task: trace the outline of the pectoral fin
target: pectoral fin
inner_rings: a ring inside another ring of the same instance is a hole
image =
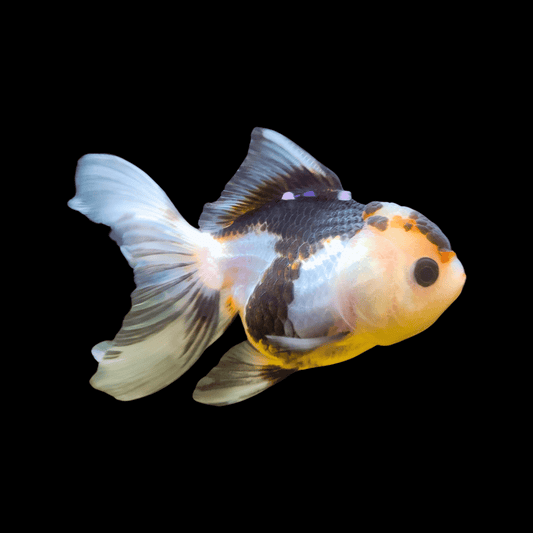
[[[280,336],[271,336],[267,335],[266,338],[270,345],[283,351],[295,351],[300,352],[313,350],[330,343],[338,342],[345,337],[348,333],[339,333],[335,335],[303,339],[299,338],[295,338]]]
[[[249,342],[245,341],[231,348],[221,359],[218,365],[210,371],[208,375],[199,381],[192,397],[200,403],[219,406],[228,405],[242,401],[259,393],[288,376],[297,370],[282,368],[272,363],[272,361],[255,349]]]

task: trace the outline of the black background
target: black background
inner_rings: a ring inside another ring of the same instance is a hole
[[[3,434],[13,453],[4,454],[16,477],[14,496],[54,495],[47,512],[53,520],[125,520],[149,511],[152,530],[158,514],[179,527],[188,502],[202,525],[208,512],[220,522],[242,522],[251,510],[241,496],[251,494],[253,518],[285,520],[288,509],[314,521],[322,510],[331,526],[344,509],[357,524],[371,501],[372,519],[451,521],[490,519],[504,506],[502,495],[513,494],[513,512],[523,500],[511,479],[496,479],[524,469],[517,453],[525,418],[518,412],[529,389],[517,382],[528,353],[527,330],[515,317],[528,317],[516,304],[517,293],[527,307],[527,226],[517,220],[528,192],[525,171],[515,168],[525,150],[526,128],[524,39],[518,14],[487,8],[392,9],[380,5],[374,18],[323,5],[311,10],[315,21],[300,9],[298,27],[284,9],[262,4],[244,19],[240,10],[223,5],[218,12],[203,4],[201,17],[190,16],[184,6],[175,17],[165,10],[133,10],[144,18],[132,24],[131,9],[120,11],[120,21],[98,8],[51,15],[61,30],[37,16],[40,33],[19,32],[6,49],[6,63],[16,64],[16,73],[5,67],[5,87],[18,94],[4,99],[4,130],[5,162],[17,166],[12,174],[5,170],[3,235],[20,243],[15,256],[5,246],[5,361],[19,366],[14,374],[4,368],[4,416],[16,421]],[[89,350],[97,343],[114,337],[129,309],[134,276],[106,228],[69,209],[77,160],[86,153],[102,152],[119,155],[143,169],[162,187],[188,222],[195,224],[206,201],[215,201],[246,155],[253,127],[269,127],[288,137],[334,171],[357,202],[392,201],[419,211],[442,228],[466,270],[467,280],[462,294],[428,331],[390,347],[377,347],[343,364],[300,372],[241,404],[218,408],[197,404],[191,397],[196,384],[229,348],[245,338],[239,318],[180,380],[151,396],[122,403],[88,385],[97,365]],[[225,494],[232,500],[221,514],[210,511]],[[12,182],[24,189],[17,197],[7,193]],[[270,499],[257,497],[260,488],[268,487]],[[14,349],[6,348],[16,326]],[[402,509],[392,507],[400,495]]]
[[[440,226],[450,240],[468,275],[468,241],[457,213],[463,201],[460,182],[475,179],[459,159],[464,146],[442,134],[442,115],[428,109],[426,113],[379,113],[361,122],[357,120],[358,113],[349,121],[327,116],[315,124],[310,116],[303,124],[301,115],[290,117],[250,111],[250,117],[239,117],[233,122],[177,116],[170,111],[168,117],[138,116],[132,107],[131,116],[116,118],[107,113],[85,118],[94,133],[83,132],[69,156],[68,172],[64,174],[65,200],[74,194],[74,172],[77,159],[85,153],[98,152],[112,153],[128,160],[147,172],[166,192],[186,220],[196,226],[204,203],[215,201],[246,155],[253,126],[269,127],[284,134],[334,171],[358,202],[390,201],[416,209]],[[363,416],[368,406],[411,414],[433,408],[446,410],[460,375],[457,369],[468,348],[458,349],[465,332],[464,319],[468,312],[468,282],[463,294],[430,329],[420,335],[392,347],[378,347],[344,364],[297,374],[262,394],[241,404],[218,409],[197,404],[190,398],[195,385],[229,348],[245,338],[239,318],[229,329],[179,381],[153,396],[125,404],[91,388],[87,382],[97,366],[89,351],[96,342],[113,338],[130,306],[129,295],[134,287],[131,271],[117,246],[107,236],[109,230],[65,208],[65,223],[73,237],[68,242],[70,266],[68,283],[71,298],[72,342],[69,347],[75,393],[98,408],[120,412],[147,412],[163,408],[203,416],[237,416],[244,412],[265,410],[275,416],[297,416],[303,409],[325,414],[340,407]]]
[[[157,439],[198,431],[212,432],[217,441],[234,432],[280,439],[284,431],[327,437],[338,443],[358,439],[381,441],[420,438],[422,443],[447,443],[453,448],[470,425],[479,401],[472,389],[471,361],[474,356],[471,319],[476,303],[471,295],[472,235],[465,227],[464,215],[482,179],[477,169],[481,150],[476,140],[482,118],[476,72],[465,64],[415,62],[409,64],[392,57],[387,67],[367,65],[363,76],[340,73],[338,79],[317,78],[312,80],[277,78],[275,71],[270,72],[270,81],[240,79],[237,71],[193,83],[176,73],[152,77],[150,71],[134,82],[124,69],[109,85],[92,81],[62,107],[61,131],[54,140],[60,157],[55,185],[60,184],[62,203],[57,205],[64,229],[60,238],[63,255],[60,274],[64,294],[59,370],[51,370],[61,410],[76,407],[77,416],[89,432],[98,427],[120,435],[155,434]],[[238,404],[217,408],[196,403],[191,397],[196,384],[230,347],[246,339],[239,317],[186,374],[168,387],[148,397],[123,403],[91,387],[88,381],[98,366],[90,351],[96,343],[113,338],[130,306],[130,294],[134,288],[132,272],[105,226],[95,224],[65,205],[75,192],[74,177],[77,160],[86,153],[111,153],[139,166],[161,186],[187,221],[196,226],[204,203],[215,201],[246,156],[253,127],[273,128],[295,142],[336,173],[357,202],[390,201],[418,210],[442,229],[463,264],[468,278],[462,294],[430,329],[395,346],[375,348],[345,363],[297,373],[257,396]],[[72,79],[72,89],[79,87],[84,79]]]

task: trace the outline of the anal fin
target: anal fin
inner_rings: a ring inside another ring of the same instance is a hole
[[[208,375],[199,381],[193,394],[194,400],[204,404],[220,406],[233,404],[252,397],[292,374],[297,369],[284,369],[272,363],[272,361],[255,349],[247,340],[230,349],[221,359],[218,365],[210,371]]]

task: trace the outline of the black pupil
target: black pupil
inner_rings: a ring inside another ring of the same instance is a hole
[[[414,271],[414,276],[416,281],[419,285],[423,287],[427,287],[433,284],[437,279],[439,274],[439,270],[438,265],[435,261],[429,258],[422,258],[417,261]]]

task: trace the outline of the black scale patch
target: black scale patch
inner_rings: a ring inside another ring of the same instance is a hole
[[[363,216],[365,219],[383,207],[383,203],[376,201],[372,202],[371,202],[365,206]]]
[[[416,221],[416,226],[426,237],[431,243],[436,245],[440,252],[445,251],[451,251],[451,244],[447,238],[437,225],[433,223],[420,213],[414,210],[410,213],[410,217]]]
[[[259,227],[261,231],[267,231],[280,237],[274,249],[279,255],[265,273],[262,280],[255,289],[247,305],[245,315],[246,325],[251,336],[257,341],[268,335],[296,337],[291,321],[287,318],[288,308],[294,297],[294,281],[298,278],[301,263],[322,248],[324,240],[339,236],[343,239],[351,239],[363,226],[362,214],[365,206],[352,200],[338,200],[336,190],[313,197],[298,196],[293,200],[278,200],[270,202],[237,218],[232,225],[217,233],[216,237],[227,237],[233,235],[244,234]],[[295,197],[300,193],[294,191]]]
[[[387,229],[388,225],[388,218],[386,217],[381,216],[377,215],[375,215],[368,218],[367,221],[368,224],[375,227],[379,230],[381,231],[385,231]]]

